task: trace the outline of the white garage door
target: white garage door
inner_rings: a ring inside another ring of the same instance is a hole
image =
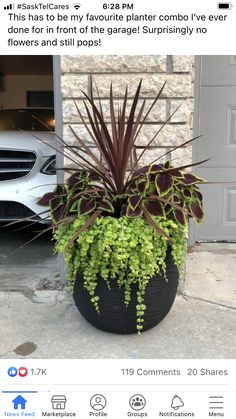
[[[197,148],[197,159],[201,160],[211,157],[210,161],[206,163],[197,169],[197,174],[209,181],[220,183],[216,185],[209,184],[202,187],[205,204],[205,218],[203,223],[197,227],[196,234],[197,241],[236,241],[236,60],[236,56],[202,56],[201,61],[200,92],[199,103],[199,121],[198,132],[204,136],[198,143]],[[230,184],[233,180],[235,184]]]

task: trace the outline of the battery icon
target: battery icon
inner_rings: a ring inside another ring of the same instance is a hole
[[[220,9],[229,10],[233,7],[231,3],[227,2],[223,2],[225,3],[218,3],[218,9]]]

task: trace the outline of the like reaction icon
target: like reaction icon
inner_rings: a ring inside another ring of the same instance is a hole
[[[9,377],[14,377],[18,375],[18,371],[17,368],[13,367],[11,367],[8,369],[8,373]]]
[[[8,370],[8,373],[9,377],[16,377],[18,375],[20,377],[26,377],[28,373],[28,371],[26,367],[21,367],[18,369],[14,367],[10,367]]]

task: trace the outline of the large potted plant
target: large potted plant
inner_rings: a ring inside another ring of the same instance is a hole
[[[50,206],[57,252],[64,254],[67,268],[67,277],[73,290],[74,300],[81,314],[92,324],[102,330],[117,333],[131,333],[144,331],[158,324],[168,313],[175,299],[179,277],[183,269],[185,255],[189,216],[200,222],[203,216],[202,197],[197,185],[203,180],[184,170],[201,162],[178,167],[174,167],[166,158],[167,153],[142,167],[140,162],[144,154],[170,119],[169,117],[138,157],[136,146],[142,127],[162,93],[164,85],[147,111],[145,100],[140,101],[141,82],[140,81],[129,111],[127,108],[128,92],[127,88],[117,107],[117,99],[114,98],[112,84],[110,88],[110,123],[106,122],[101,100],[95,100],[92,90],[90,95],[84,94],[85,115],[75,103],[81,120],[87,131],[91,144],[70,126],[77,144],[71,145],[59,138],[64,154],[74,167],[64,167],[69,174],[64,184],[57,186],[54,192],[45,195],[40,199],[39,204]],[[171,152],[190,143],[193,139],[173,148]]]

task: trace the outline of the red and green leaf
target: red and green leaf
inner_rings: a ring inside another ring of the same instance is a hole
[[[196,204],[197,203],[192,203],[190,206],[191,212],[193,216],[193,218],[195,218],[199,223],[203,218],[203,211],[200,205]]]
[[[90,172],[88,175],[88,179],[91,181],[102,182],[102,178],[101,177],[98,173],[94,172]]]
[[[186,224],[186,219],[183,211],[175,209],[173,209],[173,213],[176,220],[178,224],[182,225],[180,226],[185,226]]]
[[[138,207],[134,210],[128,205],[126,212],[127,217],[131,218],[135,218],[140,217],[143,215],[143,209],[142,211],[141,207]]]
[[[77,173],[75,173],[71,175],[67,180],[68,189],[71,190],[74,186],[77,183],[81,181],[80,175]]]
[[[148,199],[143,202],[143,205],[148,213],[151,215],[162,217],[164,217],[165,214],[163,205],[157,200],[148,200]]]
[[[191,190],[189,189],[185,189],[184,188],[183,193],[186,198],[191,198],[192,194],[191,195]]]
[[[57,185],[54,192],[55,192],[56,195],[61,195],[66,194],[66,189],[64,185]]]
[[[199,177],[193,174],[189,173],[183,175],[184,179],[184,183],[187,185],[190,185],[195,184],[199,182],[203,182],[203,180]]]
[[[197,200],[198,198],[201,203],[202,203],[203,199],[203,197],[200,191],[196,190],[195,189],[194,194],[197,198]]]
[[[48,192],[50,193],[45,193],[37,202],[38,205],[45,206],[49,206],[51,199],[55,197],[55,193],[53,192]]]
[[[147,188],[148,188],[149,184],[147,180],[148,179],[140,179],[142,180],[138,180],[136,183],[136,187],[139,193],[143,194],[143,192],[144,194]]]
[[[156,174],[162,170],[163,170],[164,166],[165,165],[159,164],[154,164],[148,167],[150,167],[149,169],[149,173],[152,174]]]
[[[142,196],[138,195],[133,195],[128,198],[128,202],[132,210],[135,211],[137,207],[140,203],[142,199]]]
[[[51,211],[53,217],[56,222],[60,221],[66,214],[65,215],[66,209],[66,204],[60,204],[59,206]]]
[[[150,169],[150,167],[148,166],[144,166],[139,169],[134,171],[132,175],[131,179],[138,177],[139,175],[147,173]]]
[[[113,213],[114,213],[114,207],[110,201],[106,200],[102,200],[98,205],[98,209],[99,209],[106,212]]]
[[[174,203],[178,204],[179,206],[181,203],[181,199],[178,195],[174,195],[173,198]]]
[[[157,174],[155,179],[155,183],[158,194],[162,196],[163,195],[167,194],[172,188],[173,184],[173,178],[169,173],[166,173],[162,174]]]
[[[53,211],[57,209],[62,203],[62,199],[59,197],[55,197],[51,199],[50,202],[50,206],[52,210]]]
[[[96,203],[94,199],[89,199],[81,198],[79,202],[79,209],[80,213],[84,215],[89,214],[96,208]]]
[[[173,177],[178,179],[179,177],[180,179],[183,178],[183,175],[180,170],[174,169],[175,168],[168,170],[167,173],[171,174]]]

